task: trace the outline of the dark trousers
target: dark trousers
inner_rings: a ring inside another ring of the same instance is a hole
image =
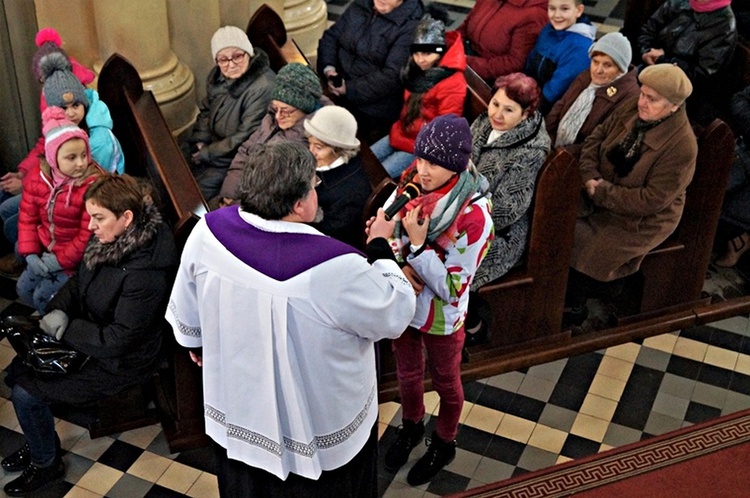
[[[322,472],[321,476],[316,480],[309,479],[290,473],[285,481],[266,471],[252,467],[242,462],[228,458],[226,450],[214,442],[214,447],[218,465],[218,481],[220,496],[224,498],[254,497],[305,498],[327,498],[331,497],[374,498],[378,496],[377,483],[377,423],[371,430],[370,436],[362,449],[350,462],[336,469]]]
[[[586,305],[586,299],[591,298],[598,299],[610,302],[615,305],[622,316],[637,314],[640,310],[640,303],[643,291],[643,275],[640,270],[633,274],[610,282],[599,281],[570,267],[567,289],[565,299],[565,306],[573,308],[578,308]]]
[[[39,467],[45,467],[53,464],[57,450],[55,426],[52,412],[48,404],[25,390],[18,384],[14,384],[12,391],[12,400],[19,424],[30,447],[31,461]]]

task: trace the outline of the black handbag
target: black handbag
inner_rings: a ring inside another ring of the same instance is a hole
[[[23,362],[37,373],[45,375],[62,375],[78,371],[89,359],[88,355],[72,349],[68,346],[43,332],[39,327],[39,319],[23,316],[5,316],[0,321],[0,338],[6,336],[19,357]]]

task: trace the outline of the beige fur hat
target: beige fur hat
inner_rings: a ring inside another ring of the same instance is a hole
[[[642,70],[639,77],[641,83],[650,87],[675,105],[681,105],[691,94],[693,90],[693,86],[686,74],[677,65],[665,63],[648,66]]]

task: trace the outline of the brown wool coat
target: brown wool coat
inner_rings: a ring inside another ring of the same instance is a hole
[[[637,79],[637,70],[631,66],[630,71],[610,84],[596,90],[591,110],[578,133],[575,142],[564,147],[576,158],[580,158],[584,140],[592,133],[595,127],[601,123],[623,102],[639,94],[640,88]],[[561,99],[557,101],[545,119],[547,130],[554,146],[558,129],[560,122],[582,91],[586,89],[591,82],[590,70],[588,68],[576,78]]]
[[[685,200],[685,190],[692,179],[696,164],[697,142],[683,106],[675,114],[647,132],[643,140],[641,157],[628,176],[618,178],[606,156],[607,152],[620,143],[632,128],[638,113],[637,98],[623,103],[603,124],[597,127],[585,142],[580,161],[582,181],[599,178],[604,180],[596,189],[593,199],[584,202],[591,203],[588,216],[579,217],[576,224],[572,263],[573,268],[597,280],[610,281],[627,276],[638,270],[645,254],[665,240],[675,229],[681,217]]]

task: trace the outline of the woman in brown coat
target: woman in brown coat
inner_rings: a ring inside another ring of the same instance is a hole
[[[646,253],[664,241],[675,229],[681,217],[685,200],[685,191],[693,176],[697,153],[697,143],[683,104],[692,91],[692,85],[682,70],[671,64],[658,64],[645,69],[639,76],[642,85],[640,97],[626,102],[601,125],[597,127],[585,142],[580,161],[587,215],[578,218],[576,225],[571,272],[566,299],[572,308],[571,323],[585,319],[585,300],[590,297],[616,298],[622,287],[622,279],[637,272]]]
[[[613,32],[605,35],[592,45],[589,51],[591,62],[590,68],[579,75],[572,83],[561,99],[557,101],[545,119],[547,130],[554,146],[562,146],[577,158],[580,157],[584,141],[593,131],[596,126],[600,124],[622,103],[637,95],[639,91],[636,69],[631,66],[632,51],[630,43],[621,33]]]

